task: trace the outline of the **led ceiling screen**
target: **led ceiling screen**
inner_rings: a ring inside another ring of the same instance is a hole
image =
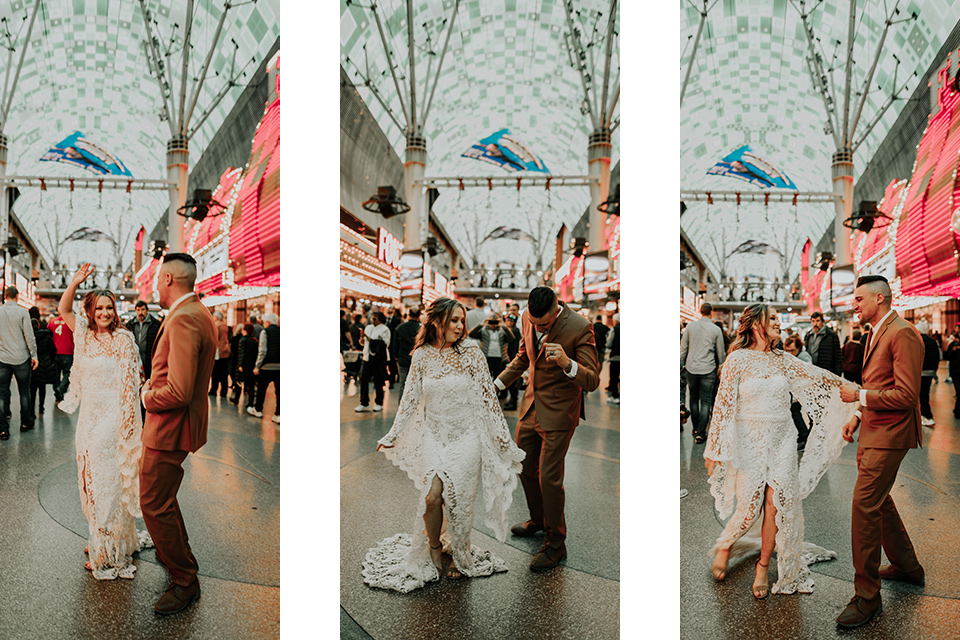
[[[147,38],[139,0],[43,0],[34,24],[5,132],[9,139],[8,174],[89,177],[93,174],[79,167],[40,161],[43,156],[72,132],[80,131],[120,159],[135,178],[166,179],[166,144],[172,135],[167,121],[162,121],[159,83],[152,77],[143,45]],[[151,230],[166,210],[169,200],[166,192],[84,191],[24,189],[13,208],[42,252],[45,264],[56,260],[69,266],[88,259],[101,266],[128,265],[132,260],[134,239],[141,225]],[[229,10],[191,121],[191,128],[226,85],[236,47],[236,71],[246,66],[245,74],[209,115],[190,142],[190,162],[196,162],[279,35],[279,0],[261,0]],[[173,88],[178,104],[187,4],[185,0],[146,0],[146,4],[156,22],[152,27],[173,80]],[[188,100],[193,91],[193,79],[200,76],[224,7],[224,1],[197,0],[193,5],[191,49],[188,59]],[[11,84],[35,1],[0,2],[0,18],[4,18],[16,49],[10,71]],[[99,229],[119,239],[116,248],[108,243],[73,242],[59,248],[59,241],[74,230],[83,226]],[[0,65],[5,75],[9,57],[2,55]],[[0,27],[0,42],[9,43]]]
[[[542,159],[553,175],[586,175],[588,135],[593,131],[589,116],[581,112],[584,95],[579,72],[572,66],[564,35],[569,30],[562,2],[549,0],[461,0],[424,131],[428,147],[427,177],[510,176],[504,169],[461,156],[479,140],[501,129],[509,129]],[[543,189],[442,189],[433,210],[468,263],[474,252],[482,263],[536,264],[529,242],[505,239],[477,243],[495,228],[506,225],[521,228],[541,240],[544,263],[550,262],[554,238],[562,223],[571,229],[590,203],[588,187],[551,187],[549,196]],[[403,123],[403,113],[372,12],[341,1],[341,66],[356,85],[365,84],[358,72],[371,79],[386,104]],[[428,69],[435,75],[446,34],[444,24],[455,4],[452,0],[414,1],[414,23],[418,116],[423,103]],[[591,64],[602,69],[610,1],[574,0],[575,20]],[[377,3],[397,74],[406,78],[409,73],[406,2],[389,0]],[[366,86],[356,88],[400,157],[404,159],[405,137]],[[619,38],[614,36],[609,84],[612,88],[619,74]],[[613,131],[611,167],[619,159],[619,130]],[[602,70],[593,82],[602,84]],[[619,105],[613,119],[619,119]]]
[[[752,191],[758,188],[706,173],[718,159],[744,144],[789,175],[801,192],[831,191],[831,156],[836,150],[833,135],[825,130],[827,119],[823,98],[814,89],[807,61],[810,51],[796,2],[781,0],[724,0],[711,5],[698,45],[680,113],[680,172],[682,189]],[[681,226],[716,276],[741,277],[751,272],[768,277],[795,278],[800,266],[799,254],[807,236],[818,242],[835,217],[833,204],[769,204],[706,203],[703,198],[698,202],[688,199]],[[925,79],[924,75],[960,16],[951,0],[900,0],[894,22],[917,14],[917,19],[894,24],[888,31],[854,137],[856,143],[896,88],[907,99]],[[850,5],[849,1],[825,0],[808,17],[829,86],[833,87],[841,128]],[[855,119],[863,87],[879,44],[885,22],[896,1],[860,0],[856,4],[850,123]],[[704,3],[678,0],[680,49],[679,86],[685,80]],[[877,122],[854,155],[855,182],[907,102],[896,99]],[[737,245],[752,238],[779,247],[784,260],[763,256],[728,256]],[[818,3],[806,1],[804,10],[808,12]]]

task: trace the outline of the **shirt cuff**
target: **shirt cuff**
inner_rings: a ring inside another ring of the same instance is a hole
[[[860,410],[856,410],[854,414],[858,419],[858,420],[862,421],[862,415]]]
[[[578,369],[578,364],[575,360],[571,360],[572,364],[571,368],[569,373],[565,371],[564,372],[566,376],[572,379],[576,378],[577,373]]]
[[[502,391],[506,389],[505,385],[502,382],[499,378],[495,378],[497,379],[494,379],[494,386],[500,391]]]
[[[866,397],[867,399],[867,391],[864,389],[860,389],[859,392],[859,396],[860,404],[863,408],[867,406]]]

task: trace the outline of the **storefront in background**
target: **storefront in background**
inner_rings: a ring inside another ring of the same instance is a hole
[[[276,79],[277,91],[271,95],[255,134],[248,162],[243,169],[230,167],[224,171],[213,194],[214,205],[202,220],[184,219],[184,250],[196,258],[198,271],[195,289],[207,307],[223,313],[229,326],[245,322],[251,311],[279,314],[280,266],[280,111],[279,83]],[[136,286],[143,300],[158,302],[157,283],[161,259],[150,257],[136,275]],[[268,64],[267,71],[279,78],[279,52]]]
[[[366,304],[376,307],[397,306],[401,305],[401,260],[403,246],[399,239],[385,228],[372,229],[341,207],[340,242],[340,307],[352,312],[359,311]]]

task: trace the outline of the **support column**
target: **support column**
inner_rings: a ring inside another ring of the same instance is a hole
[[[599,181],[590,181],[590,189],[591,199],[589,213],[589,233],[588,240],[590,253],[604,250],[607,216],[596,208],[608,198],[611,168],[611,155],[612,151],[611,136],[610,131],[596,131],[589,137],[588,154],[588,173],[590,177],[598,177]]]
[[[423,205],[423,185],[414,183],[422,180],[425,174],[425,167],[427,159],[427,143],[424,137],[410,134],[407,138],[407,146],[405,154],[405,194],[407,203],[410,207],[410,211],[406,213],[404,244],[404,249],[416,249],[421,247],[427,236],[429,217]]]
[[[0,193],[3,197],[0,200],[0,224],[2,224],[2,230],[0,230],[0,245],[5,245],[9,237],[10,219],[8,208],[8,199],[6,196],[6,178],[8,151],[8,137],[4,134],[0,133]],[[6,259],[5,248],[3,251],[4,262]]]
[[[850,230],[843,226],[844,220],[849,219],[852,213],[854,184],[853,179],[854,174],[853,155],[851,151],[838,151],[832,155],[833,163],[831,169],[834,192],[842,196],[842,200],[834,200],[835,208],[834,236],[835,240],[835,266],[842,266],[852,264],[849,246]]]
[[[169,188],[170,202],[168,213],[168,237],[167,244],[169,252],[181,252],[183,248],[183,226],[185,218],[177,214],[177,210],[185,205],[188,180],[189,156],[188,139],[184,137],[174,137],[167,144],[167,160],[168,180],[176,182],[177,186]]]

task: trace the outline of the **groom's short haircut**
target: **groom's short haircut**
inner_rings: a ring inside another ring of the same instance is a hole
[[[872,291],[883,295],[885,304],[892,304],[892,292],[887,279],[883,276],[879,275],[867,275],[859,277],[856,287],[867,286]]]
[[[712,314],[713,308],[711,304],[705,301],[700,308],[700,312],[702,316],[708,317]]]
[[[528,305],[527,309],[531,316],[537,318],[542,318],[552,309],[556,299],[556,295],[552,288],[542,286],[538,286],[531,291],[528,298]]]
[[[6,299],[13,300],[17,299],[19,293],[18,289],[14,286],[8,286],[4,291],[4,298]]]
[[[169,253],[164,256],[163,264],[168,266],[168,270],[175,278],[185,280],[189,289],[193,289],[197,275],[196,261],[190,254],[184,253]]]

